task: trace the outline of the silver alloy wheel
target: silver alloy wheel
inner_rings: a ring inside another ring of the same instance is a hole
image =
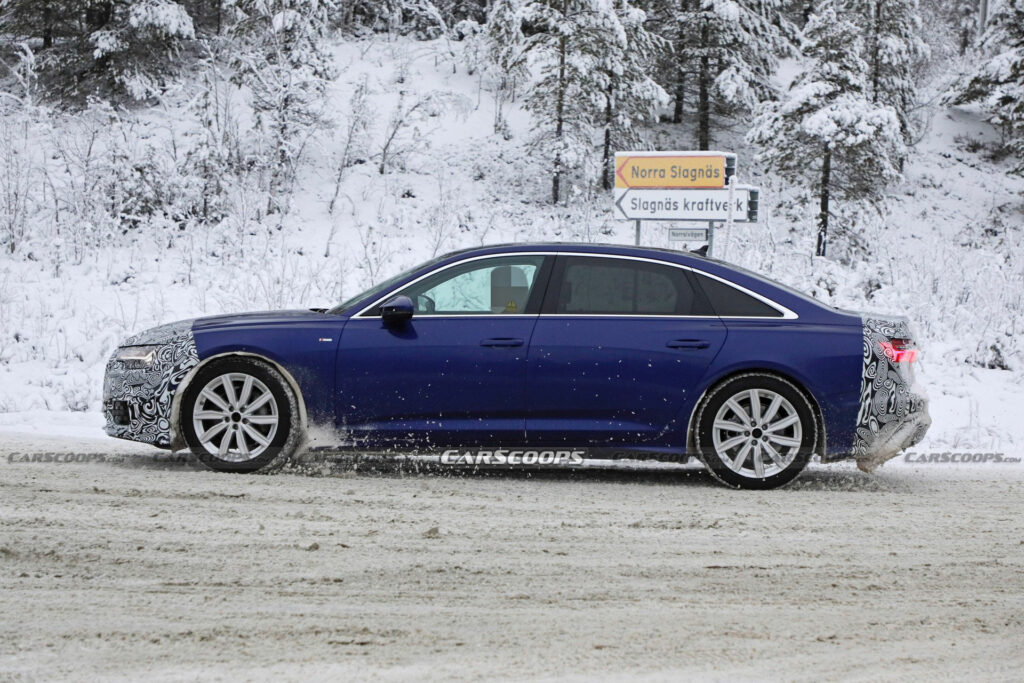
[[[803,437],[801,420],[793,404],[777,392],[767,389],[746,389],[735,394],[720,407],[715,417],[712,431],[713,445],[718,456],[730,470],[745,477],[764,478],[780,473],[793,463],[799,452]]]
[[[198,394],[193,411],[193,427],[201,446],[209,453],[224,461],[235,462],[245,462],[261,456],[271,444],[277,432],[280,419],[277,402],[267,385],[253,376],[243,373],[227,373],[211,380]]]

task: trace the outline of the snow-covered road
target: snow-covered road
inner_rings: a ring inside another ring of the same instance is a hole
[[[792,486],[775,492],[736,492],[719,487],[697,470],[647,470],[466,474],[386,467],[367,472],[346,460],[305,471],[265,476],[220,476],[180,459],[155,461],[146,448],[113,441],[30,437],[7,431],[0,438],[0,678],[296,678],[445,679],[556,677],[564,680],[643,675],[652,680],[692,676],[706,678],[1016,678],[1024,661],[1024,463],[955,466],[891,463],[872,476],[848,466],[813,467]],[[106,457],[93,462],[20,462],[43,453]]]

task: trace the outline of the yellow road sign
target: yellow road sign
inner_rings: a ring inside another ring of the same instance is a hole
[[[616,188],[653,189],[719,189],[726,186],[726,162],[727,154],[717,152],[679,153],[663,152],[618,152],[616,156]]]

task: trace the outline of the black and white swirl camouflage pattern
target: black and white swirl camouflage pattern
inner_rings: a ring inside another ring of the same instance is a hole
[[[859,409],[853,455],[859,460],[885,460],[921,439],[930,424],[925,399],[912,390],[912,378],[910,369],[892,361],[883,351],[881,343],[895,338],[912,339],[906,320],[863,317],[863,359]]]
[[[175,391],[189,372],[199,361],[192,329],[192,321],[188,320],[164,325],[147,330],[125,340],[121,346],[144,345],[159,345],[155,360],[149,367],[139,369],[128,367],[114,356],[108,361],[104,383],[104,401],[107,433],[112,436],[143,442],[166,448],[171,447],[171,408]],[[128,403],[130,420],[128,425],[115,424],[109,406],[109,401],[124,401]]]

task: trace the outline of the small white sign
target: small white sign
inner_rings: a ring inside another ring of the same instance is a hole
[[[614,209],[615,218],[627,220],[727,221],[729,217],[729,188],[708,190],[690,189],[655,189],[615,188]],[[733,221],[746,222],[750,187],[736,185],[733,200]]]
[[[668,236],[670,241],[707,241],[708,237],[708,228],[669,228],[669,234]]]

